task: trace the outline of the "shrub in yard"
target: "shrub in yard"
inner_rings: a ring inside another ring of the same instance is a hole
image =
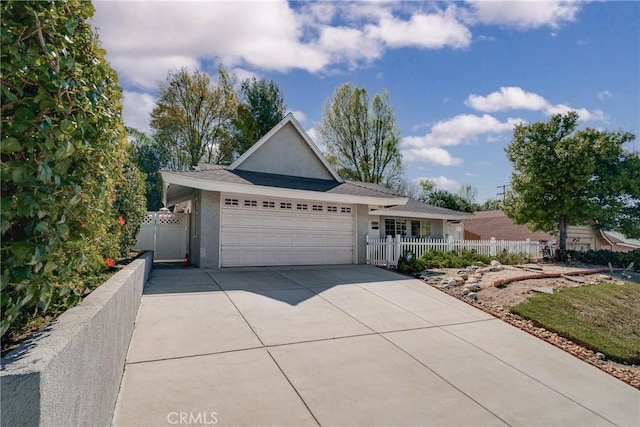
[[[480,254],[473,250],[463,249],[455,251],[429,251],[424,254],[422,258],[427,268],[461,268],[473,265],[484,265],[489,264],[491,260],[496,259],[502,264],[509,265],[527,263],[533,261],[525,254],[513,254],[504,250],[495,257]]]
[[[626,268],[633,262],[633,269],[636,271],[640,271],[640,249],[625,253],[623,252],[613,252],[609,250],[570,251],[568,253],[570,259],[589,264],[601,265],[606,266],[610,263],[613,267]]]
[[[498,254],[496,258],[501,264],[506,265],[512,265],[529,263],[533,262],[532,258],[525,253],[520,253],[516,254],[510,253],[505,249]]]
[[[411,251],[407,251],[399,258],[398,263],[397,270],[403,273],[408,274],[416,273],[425,270],[425,262],[418,258]]]
[[[457,251],[429,251],[424,254],[422,258],[427,268],[461,268],[473,265],[483,265],[487,264],[491,261],[491,257],[479,254],[472,250],[462,249]]]
[[[0,303],[1,312],[0,331],[4,341],[7,331],[24,322],[27,317],[47,310],[50,306],[65,307],[78,301],[87,285],[93,283],[105,269],[105,259],[118,257],[131,242],[140,218],[138,193],[140,176],[128,162],[126,137],[121,113],[121,94],[116,75],[105,60],[92,28],[87,22],[94,10],[90,2],[81,1],[53,2],[25,2],[8,0],[1,3],[1,93],[2,125],[0,141],[2,193],[0,225],[2,233]]]

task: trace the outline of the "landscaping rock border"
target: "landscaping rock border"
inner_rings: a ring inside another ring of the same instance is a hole
[[[81,425],[110,426],[124,368],[125,360],[144,286],[153,265],[153,252],[146,252],[113,276],[84,299],[80,304],[64,313],[49,326],[3,357],[0,374],[1,386],[2,425],[39,426]]]

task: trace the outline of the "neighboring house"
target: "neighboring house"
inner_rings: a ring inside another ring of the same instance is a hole
[[[189,249],[191,262],[203,268],[251,266],[326,264],[362,264],[366,262],[366,238],[383,238],[386,234],[421,237],[446,238],[451,232],[462,233],[460,220],[470,217],[466,213],[432,207],[396,194],[383,186],[341,179],[293,116],[289,114],[276,126],[230,166],[204,165],[193,171],[174,172],[162,171],[164,206],[189,206],[190,218]]]
[[[610,250],[616,252],[629,252],[635,250],[640,249],[640,240],[628,238],[622,234],[617,232],[600,230],[590,225],[585,225],[581,226],[571,226],[567,227],[567,248],[574,250]]]
[[[533,241],[555,241],[557,237],[548,233],[530,231],[526,225],[517,225],[500,210],[491,211],[479,211],[474,213],[472,218],[464,220],[464,235],[466,240],[489,240],[492,236],[498,240],[524,240],[529,239]],[[567,248],[571,250],[597,250],[604,249],[619,252],[626,252],[640,249],[640,240],[630,239],[621,234],[616,232],[600,230],[590,225],[567,226]]]
[[[522,241],[529,239],[532,241],[554,241],[555,237],[548,233],[531,231],[526,225],[515,224],[502,210],[491,210],[489,211],[479,211],[474,213],[472,218],[464,220],[464,235],[466,240],[489,240],[493,237],[497,240],[503,240]]]

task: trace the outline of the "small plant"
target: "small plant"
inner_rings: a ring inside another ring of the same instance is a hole
[[[530,256],[525,253],[520,253],[516,254],[510,253],[504,248],[497,256],[496,258],[501,264],[506,265],[512,265],[530,263],[533,261]]]
[[[407,274],[411,274],[419,272],[425,270],[425,263],[420,259],[416,257],[412,251],[405,251],[405,253],[399,258],[398,262],[397,271]]]
[[[634,262],[631,262],[624,270],[621,274],[624,277],[628,279],[630,279],[633,277],[628,273],[633,270],[632,269],[634,266]]]

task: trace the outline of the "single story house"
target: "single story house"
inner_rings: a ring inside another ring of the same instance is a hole
[[[502,210],[476,211],[471,218],[464,220],[464,236],[465,240],[489,240],[493,237],[497,240],[524,241],[529,238],[532,241],[540,241],[547,242],[556,240],[554,236],[548,233],[542,232],[533,232],[525,225],[515,224]]]
[[[162,171],[164,205],[168,207],[188,204],[190,217],[189,254],[191,262],[203,268],[250,266],[329,264],[366,264],[366,238],[383,238],[387,235],[414,237],[446,238],[453,232],[463,235],[461,220],[471,216],[466,213],[426,205],[395,193],[387,188],[374,184],[343,180],[327,161],[293,115],[288,114],[285,118],[230,166],[204,165],[190,171]]]
[[[525,225],[515,224],[502,210],[476,211],[471,218],[464,220],[464,240],[489,240],[492,236],[497,240],[507,240],[518,241],[527,240],[548,242],[556,241],[556,236],[545,232],[533,232]],[[567,249],[572,250],[610,250],[616,252],[626,252],[640,249],[640,240],[628,238],[619,232],[601,230],[591,225],[572,225],[567,227]]]
[[[629,252],[635,250],[640,249],[640,240],[636,239],[631,239],[618,232],[601,230],[591,225],[584,225],[580,226],[567,226],[567,248],[574,250],[609,250],[615,252]]]

